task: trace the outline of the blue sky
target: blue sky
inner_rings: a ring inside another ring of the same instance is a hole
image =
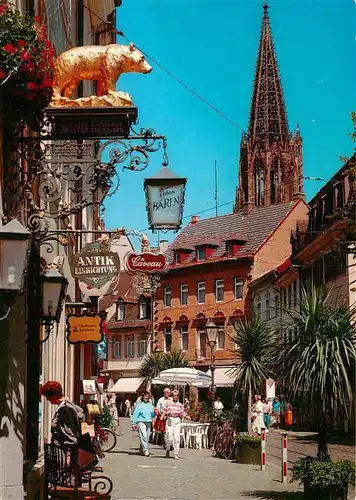
[[[290,127],[293,131],[298,123],[304,142],[304,175],[328,179],[341,167],[339,157],[352,154],[353,145],[348,135],[351,130],[350,112],[355,109],[355,3],[351,0],[269,0],[269,13],[282,80]],[[244,129],[248,123],[251,94],[263,12],[261,0],[123,0],[122,5],[117,11],[117,26],[138,46]],[[240,137],[240,131],[200,101],[149,60],[155,70],[149,75],[131,74],[121,76],[118,89],[130,93],[139,111],[140,127],[154,128],[156,132],[167,136],[170,168],[178,174],[188,178],[184,216],[188,216],[210,208],[202,217],[214,217],[214,160],[218,165],[219,204],[227,204],[219,209],[219,214],[231,212],[237,183]],[[161,166],[162,155],[158,152],[151,154],[148,168],[142,172],[119,172],[121,184],[117,194],[106,201],[105,221],[107,228],[124,227],[141,230],[148,228],[143,189],[144,178],[155,174]],[[324,183],[305,180],[305,190],[308,200],[321,188]],[[127,43],[120,38],[118,43]]]

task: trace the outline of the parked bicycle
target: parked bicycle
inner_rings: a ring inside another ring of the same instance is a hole
[[[117,442],[117,437],[116,433],[112,430],[108,428],[101,427],[97,421],[94,421],[95,436],[94,440],[102,453],[109,452],[116,446]]]

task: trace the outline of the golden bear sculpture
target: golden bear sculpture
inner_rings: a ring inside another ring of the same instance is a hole
[[[62,106],[113,106],[132,105],[131,95],[123,92],[116,92],[116,83],[121,74],[131,72],[142,73],[146,74],[151,72],[152,68],[147,62],[143,54],[132,43],[129,45],[112,44],[105,46],[85,46],[72,48],[59,55],[55,62],[55,79],[52,100],[50,106],[55,107]],[[96,96],[85,97],[76,99],[71,99],[72,94],[82,80],[98,81]]]

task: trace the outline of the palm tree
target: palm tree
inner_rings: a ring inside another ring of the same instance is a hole
[[[188,360],[186,359],[182,350],[174,346],[169,352],[165,352],[159,351],[148,354],[144,357],[139,368],[139,377],[144,381],[146,385],[150,383],[154,378],[158,376],[161,371],[171,368],[179,368],[188,366]]]
[[[318,446],[318,458],[324,460],[328,458],[327,436],[327,418],[339,416],[348,419],[351,412],[353,397],[352,388],[355,377],[356,345],[356,312],[347,307],[333,304],[329,292],[324,288],[310,284],[307,289],[302,287],[298,309],[289,311],[292,326],[295,334],[293,339],[285,342],[280,351],[280,355],[276,366],[277,378],[283,387],[288,388],[293,396],[299,391],[303,392],[309,403],[309,407],[316,407],[319,413]]]
[[[251,417],[252,395],[259,392],[262,382],[269,378],[270,371],[269,366],[275,347],[275,337],[274,332],[269,323],[255,316],[251,318],[240,318],[234,325],[234,332],[231,339],[235,346],[234,352],[236,356],[237,360],[230,372],[234,375],[236,391],[243,391],[247,396],[247,427],[250,434],[251,432]]]

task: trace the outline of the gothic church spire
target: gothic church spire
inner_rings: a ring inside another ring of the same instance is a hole
[[[265,206],[290,202],[295,199],[303,197],[303,168],[302,139],[298,130],[292,135],[289,130],[281,80],[273,40],[268,10],[268,2],[264,0],[263,10],[264,10],[253,89],[248,132],[242,136],[240,155],[239,184],[236,195],[235,211],[243,209],[248,212],[255,206]]]

